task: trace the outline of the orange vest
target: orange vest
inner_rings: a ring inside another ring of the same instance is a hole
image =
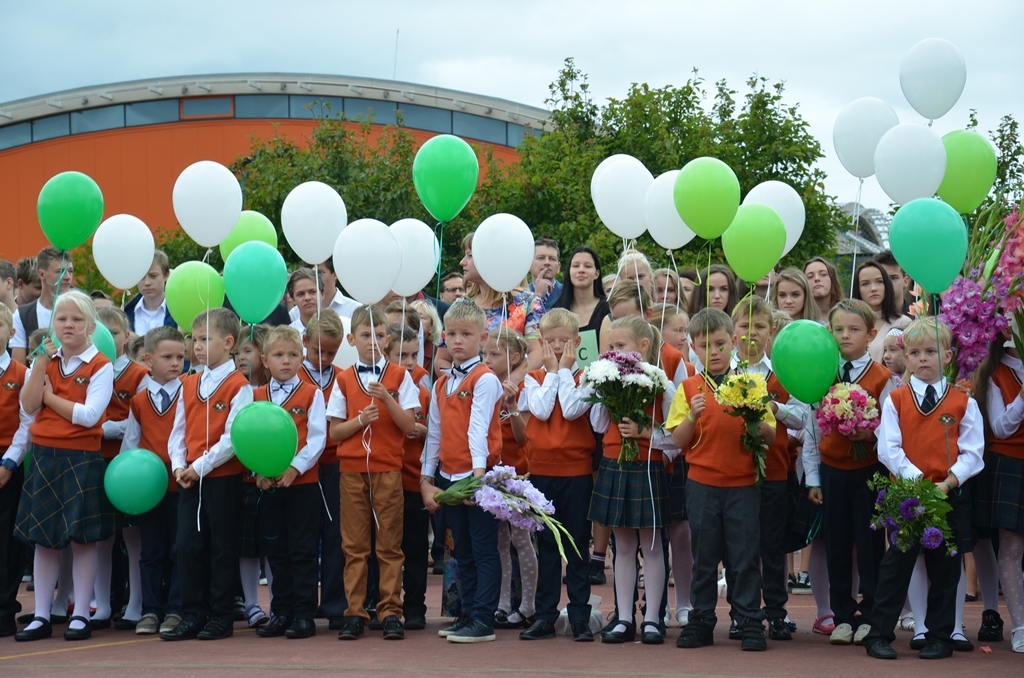
[[[703,373],[684,380],[681,386],[688,403],[699,393],[705,394],[706,408],[697,422],[693,436],[688,446],[681,451],[688,465],[688,479],[713,487],[741,487],[754,485],[756,477],[752,453],[744,448],[741,439],[746,427],[741,418],[732,416],[715,400],[713,387],[709,387]]]
[[[567,477],[591,475],[593,470],[594,438],[586,415],[571,421],[565,419],[558,398],[549,417],[545,422],[533,416],[528,419],[526,430],[529,448],[529,470],[534,475],[558,477]],[[530,376],[539,384],[543,383],[546,373],[544,369],[530,371]],[[573,376],[577,388],[582,373],[578,369]]]
[[[122,371],[114,376],[114,386],[110,402],[104,416],[104,421],[122,421],[128,418],[129,404],[138,391],[138,387],[149,374],[145,367],[135,362],[129,362]],[[103,438],[101,445],[101,453],[104,459],[113,459],[121,449],[121,439]]]
[[[75,425],[50,408],[43,406],[36,414],[35,420],[29,429],[32,443],[44,447],[95,452],[100,451],[102,438],[102,418],[93,426],[88,428]],[[54,394],[66,400],[81,404],[85,403],[89,384],[94,375],[104,366],[111,363],[106,357],[99,353],[87,363],[80,364],[71,374],[64,374],[60,357],[52,359],[46,367],[46,374],[49,378]]]
[[[776,421],[776,437],[774,443],[769,447],[766,460],[765,481],[786,481],[790,470],[795,471],[795,458],[789,451],[789,436],[787,428],[781,421]],[[767,389],[772,399],[779,404],[787,404],[791,397],[778,380],[772,371],[767,378]]]
[[[616,421],[612,420],[603,437],[603,456],[608,459],[617,460],[621,452],[622,438]],[[637,462],[645,462],[650,460],[663,461],[663,451],[652,447],[649,439],[637,439],[639,450]],[[653,408],[655,423],[659,420],[663,407],[663,401],[664,395],[657,395]]]
[[[9,365],[0,375],[0,449],[6,450],[11,444],[20,422],[20,395],[26,379],[27,369],[26,365],[22,362],[11,360]]]
[[[439,411],[441,426],[441,438],[439,454],[440,469],[449,476],[473,471],[473,464],[468,435],[475,384],[484,374],[494,374],[480,362],[462,380],[458,389],[449,396],[445,390],[449,375],[444,375],[436,381],[434,388]],[[499,462],[502,449],[502,437],[500,421],[501,397],[495,406],[487,428],[487,445],[488,453],[487,466],[491,467]]]
[[[184,378],[180,393],[184,403],[186,428],[185,439],[187,450],[186,461],[190,464],[196,461],[223,436],[231,406],[231,402],[241,389],[249,385],[248,379],[236,370],[225,377],[213,393],[203,400],[199,393],[202,372]],[[243,474],[243,466],[236,457],[232,457],[222,465],[209,472],[206,477],[225,477]]]
[[[329,400],[330,392],[335,382],[335,378],[336,370],[334,366],[330,366],[328,374],[330,375],[326,386],[321,386],[315,378],[310,373],[304,362],[302,367],[298,372],[298,376],[301,381],[311,384],[320,389],[323,395],[325,403]],[[337,464],[337,458],[336,453],[332,453],[331,448],[332,444],[328,438],[327,447],[318,460],[318,465]]]
[[[405,437],[403,444],[403,462],[402,473],[403,491],[419,492],[419,483],[421,471],[421,460],[425,442],[425,438],[415,438]],[[420,410],[414,413],[415,422],[427,426],[429,406],[430,402],[430,391],[423,386],[419,386]]]
[[[991,379],[1000,390],[1005,407],[1009,405],[1020,394],[1021,384],[1013,370],[1004,364],[1000,363],[993,372]],[[988,448],[992,451],[1010,457],[1018,459],[1024,459],[1024,425],[1022,425],[1007,439],[1000,440],[990,435],[988,442]]]
[[[951,467],[958,459],[958,431],[968,406],[968,396],[957,389],[947,386],[945,393],[931,412],[923,414],[909,383],[894,390],[890,395],[899,418],[900,429],[903,433],[902,448],[909,461],[923,473],[924,477],[936,482],[944,481]]]
[[[168,473],[168,492],[178,492],[178,485],[171,473],[171,464],[168,451],[168,441],[173,428],[174,419],[178,400],[181,395],[181,386],[178,391],[171,400],[167,410],[162,415],[158,411],[158,405],[154,402],[152,393],[147,389],[134,395],[129,402],[129,408],[132,415],[138,423],[141,431],[139,447],[157,454],[165,463]]]
[[[425,376],[430,376],[426,369],[418,365],[417,364],[411,373],[411,377],[414,383],[419,386]]]
[[[337,452],[340,473],[377,473],[401,470],[403,465],[403,450],[405,434],[395,423],[384,405],[378,403],[379,418],[368,427],[369,431],[363,430],[338,443]],[[352,366],[338,374],[337,381],[341,394],[346,398],[348,418],[364,409],[374,402],[359,378],[356,367]],[[378,380],[392,396],[397,399],[400,387],[408,372],[400,366],[386,362]],[[363,443],[365,438],[372,451],[368,454]]]
[[[837,430],[826,436],[823,436],[818,445],[822,464],[842,470],[855,470],[869,467],[878,463],[877,454],[877,442],[862,441],[868,456],[862,460],[854,460],[851,440]],[[854,382],[866,390],[877,401],[879,413],[881,411],[880,396],[891,377],[891,372],[881,364],[871,361],[868,366]]]
[[[306,446],[308,434],[308,413],[319,387],[301,380],[280,406],[290,414],[295,424],[298,434],[298,442],[296,453]],[[293,481],[293,485],[308,484],[318,482],[319,476],[317,464],[310,469],[300,475]],[[254,390],[254,401],[270,401],[268,384]]]

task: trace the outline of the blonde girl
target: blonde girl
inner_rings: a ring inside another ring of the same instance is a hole
[[[655,303],[662,303],[674,306],[685,305],[685,302],[680,302],[679,289],[679,277],[673,270],[666,268],[661,268],[654,271],[654,282],[653,299]]]
[[[798,268],[787,268],[777,275],[776,283],[772,290],[772,307],[786,312],[790,319],[795,320],[803,319],[818,322],[821,317],[817,304],[812,295],[810,285],[806,277]]]

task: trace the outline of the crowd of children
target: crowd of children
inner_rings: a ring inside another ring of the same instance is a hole
[[[994,343],[974,382],[974,397],[942,376],[952,358],[950,330],[931,316],[913,321],[903,313],[904,277],[890,256],[862,263],[854,273],[854,298],[843,300],[834,266],[818,257],[743,296],[730,269],[716,264],[702,271],[653,270],[640,252],[627,253],[609,284],[606,306],[597,255],[586,247],[537,323],[515,313],[496,328],[493,305],[506,298],[488,290],[486,300],[387,299],[379,306],[359,306],[334,287],[331,265],[294,271],[288,279],[291,325],[243,327],[229,308],[207,309],[186,328],[175,327],[162,294],[170,263],[158,252],[137,297],[122,310],[72,289],[73,271],[64,254],[47,247],[37,258],[39,299],[0,305],[0,511],[0,635],[26,641],[49,638],[55,624],[66,620],[65,640],[81,640],[110,625],[170,640],[229,638],[240,613],[260,637],[309,638],[323,617],[342,640],[357,640],[370,628],[392,641],[427,626],[426,591],[432,529],[436,546],[449,530],[460,583],[460,614],[438,634],[454,644],[495,640],[495,629],[517,629],[523,641],[554,638],[565,586],[567,633],[576,642],[663,644],[674,607],[681,649],[713,645],[722,582],[729,607],[729,637],[749,652],[792,637],[787,590],[806,581],[787,555],[803,548],[818,611],[813,629],[835,645],[863,645],[870,657],[893,659],[896,628],[913,628],[912,647],[932,659],[974,649],[963,630],[964,555],[973,549],[985,608],[979,640],[996,642],[1004,638],[996,591],[1000,583],[1010,615],[1012,650],[1024,653],[1024,385],[1024,370],[1009,332]],[[833,336],[841,357],[834,382],[859,385],[878,402],[882,420],[876,432],[822,434],[811,407],[790,396],[771,368],[773,337],[790,320],[819,320]],[[948,498],[956,551],[887,548],[886,535],[870,527],[876,499],[867,482],[878,472],[933,481]],[[561,556],[553,534],[516,529],[473,504],[439,507],[436,494],[501,462],[529,474],[576,545]],[[601,349],[637,353],[664,371],[671,385],[651,406],[652,425],[614,419],[580,378],[581,325],[594,330]],[[294,420],[299,444],[289,468],[277,478],[251,474],[234,455],[230,431],[238,413],[255,400],[278,404]],[[168,492],[150,512],[128,517],[112,508],[103,489],[104,468],[121,451],[137,448],[154,451],[168,466]],[[746,370],[764,376],[769,396],[753,425],[732,415],[714,396],[723,378]],[[602,582],[607,534],[614,552],[614,608],[604,629],[594,628],[591,587]],[[14,619],[27,545],[31,550],[35,605],[19,630]],[[767,449],[762,483],[742,434],[755,434]],[[557,272],[557,244],[542,241],[545,290]],[[91,340],[99,323],[113,338],[114,359],[105,357]],[[344,342],[355,352],[355,363],[343,370],[332,365]],[[269,616],[259,605],[260,568],[271,588]],[[641,441],[638,460],[618,461],[626,439]],[[580,316],[592,297],[602,303],[599,317]],[[537,298],[523,288],[513,298],[532,310]],[[112,606],[127,582],[128,596],[120,613]],[[466,276],[476,275],[467,238]],[[21,276],[21,266],[5,265],[0,275]]]

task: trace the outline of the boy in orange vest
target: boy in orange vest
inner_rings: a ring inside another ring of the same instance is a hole
[[[403,556],[401,551],[404,498],[402,487],[403,447],[405,436],[415,431],[414,411],[419,407],[418,391],[406,369],[388,362],[384,355],[388,345],[387,318],[378,307],[362,306],[353,313],[348,341],[358,352],[358,363],[338,375],[327,409],[331,439],[338,442],[342,524],[342,547],[345,557],[344,580],[348,607],[338,639],[354,640],[361,635],[370,618],[364,604],[366,595],[372,526],[376,528],[375,554],[379,565],[379,587],[381,598],[376,607],[386,640],[404,639],[401,598]]]
[[[451,306],[444,318],[445,340],[454,364],[437,382],[432,393],[420,482],[420,490],[427,510],[432,513],[439,508],[434,496],[459,480],[471,476],[481,476],[499,460],[502,447],[500,412],[504,390],[498,378],[480,360],[481,347],[488,337],[485,312],[472,301],[459,301]],[[500,596],[501,568],[498,547],[498,519],[476,506],[445,506],[445,512],[454,540],[454,553],[462,580],[462,615],[451,625],[440,630],[438,635],[458,644],[495,641],[493,623]]]
[[[145,337],[144,360],[150,374],[146,390],[131,397],[121,450],[141,448],[155,453],[166,463],[168,474],[168,489],[160,503],[152,510],[138,517],[141,545],[140,571],[141,575],[142,617],[136,627],[136,634],[147,635],[172,631],[181,621],[181,595],[174,543],[177,534],[178,486],[170,472],[168,445],[181,388],[180,378],[185,360],[184,338],[176,328],[162,326],[150,330]],[[169,571],[169,587],[165,602],[162,594],[164,570]]]
[[[0,637],[13,636],[16,631],[15,616],[21,609],[17,596],[25,563],[25,543],[13,536],[24,477],[23,461],[28,445],[27,427],[19,427],[20,417],[19,397],[24,384],[27,369],[23,362],[13,361],[7,351],[7,344],[13,334],[13,315],[6,305],[0,304],[0,452],[3,460],[0,464],[0,543],[4,547],[0,549],[4,555],[0,562]]]
[[[320,388],[299,378],[303,353],[300,334],[291,327],[280,326],[269,329],[264,342],[262,364],[270,371],[271,381],[254,392],[254,401],[269,401],[283,408],[292,417],[298,432],[298,447],[294,458],[283,474],[276,478],[257,476],[257,484],[263,492],[258,508],[264,552],[273,575],[270,623],[255,632],[262,637],[284,636],[290,639],[307,638],[316,634],[314,619],[317,603],[317,563],[320,493],[318,487],[318,460],[326,444],[326,414],[323,394]]]
[[[242,466],[235,456],[230,437],[232,422],[239,411],[254,399],[247,377],[237,370],[231,354],[241,331],[238,317],[226,308],[215,308],[200,313],[192,323],[193,348],[197,361],[205,366],[203,370],[183,379],[168,446],[172,471],[180,487],[179,500],[177,550],[183,613],[183,620],[175,629],[159,634],[162,639],[170,641],[190,639],[213,640],[229,637],[233,634],[234,598],[239,560],[237,520],[242,484]]]
[[[932,316],[913,321],[903,334],[904,351],[909,380],[893,392],[882,408],[878,452],[879,459],[893,475],[908,478],[928,478],[945,494],[952,507],[947,519],[957,545],[972,536],[967,501],[957,489],[983,469],[984,428],[979,409],[973,398],[947,384],[943,370],[952,358],[950,329]],[[904,552],[894,547],[887,549],[880,566],[875,600],[870,619],[871,630],[862,641],[869,656],[882,659],[895,659],[897,655],[890,644],[895,638],[894,630],[909,588],[916,561],[922,555],[930,584],[926,619],[926,644],[918,656],[924,659],[949,658],[953,653],[951,636],[954,632],[958,584],[961,574],[962,552],[949,557],[945,543],[933,549],[924,548],[919,544]]]

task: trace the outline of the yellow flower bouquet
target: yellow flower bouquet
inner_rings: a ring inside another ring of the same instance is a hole
[[[764,415],[765,407],[770,399],[767,389],[765,377],[757,372],[743,372],[726,376],[714,392],[716,401],[724,407],[729,408],[728,414],[741,418],[745,425],[745,431],[741,435],[742,444],[753,456],[757,486],[761,485],[765,478],[765,469],[768,446],[761,438],[759,428]]]

